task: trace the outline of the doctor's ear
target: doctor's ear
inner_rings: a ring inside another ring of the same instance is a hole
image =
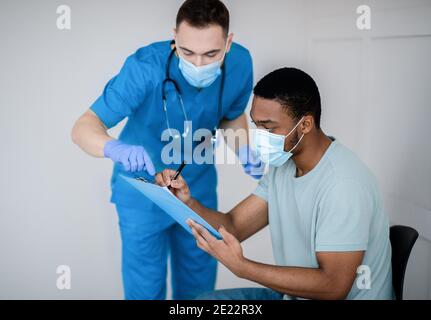
[[[231,48],[233,41],[234,34],[232,33],[230,33],[227,38],[227,52],[229,52]]]
[[[315,126],[314,117],[311,115],[306,115],[300,125],[300,131],[304,134],[306,134],[310,132]]]

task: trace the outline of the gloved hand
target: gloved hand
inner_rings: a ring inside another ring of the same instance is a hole
[[[247,145],[244,145],[239,148],[237,155],[244,169],[244,172],[249,175],[255,179],[259,180],[263,176],[265,169],[265,165],[259,158],[253,150]]]
[[[143,146],[129,145],[122,142],[118,140],[111,140],[105,143],[104,149],[104,153],[105,157],[109,158],[114,162],[123,164],[124,169],[131,172],[140,171],[145,169],[152,177],[155,173],[155,169],[151,159],[148,154],[145,150]]]

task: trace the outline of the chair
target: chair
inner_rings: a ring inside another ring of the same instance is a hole
[[[403,300],[403,288],[405,273],[409,257],[412,249],[419,235],[417,231],[411,227],[399,225],[395,225],[390,227],[390,240],[392,248],[392,272],[393,280],[392,278],[393,287],[395,292],[396,300]]]

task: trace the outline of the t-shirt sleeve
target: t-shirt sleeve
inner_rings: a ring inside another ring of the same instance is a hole
[[[253,193],[255,195],[261,198],[267,202],[268,202],[268,184],[269,176],[268,178],[269,173],[266,173],[260,180],[256,188]]]
[[[315,251],[361,251],[367,249],[373,208],[373,198],[363,185],[352,179],[341,179],[331,188],[328,191],[320,203],[316,223],[316,236],[315,240],[316,244]]]
[[[135,53],[127,58],[119,73],[108,82],[105,87],[102,94],[97,99],[90,108],[97,115],[108,129],[114,126],[126,117],[134,113],[144,100],[147,92],[149,92],[151,83],[151,78],[147,63],[138,60]]]
[[[250,98],[253,87],[253,66],[252,59],[249,53],[244,57],[245,61],[244,66],[241,72],[240,77],[244,79],[242,87],[239,94],[231,106],[228,111],[224,116],[227,120],[233,120],[239,117],[243,113],[247,106],[248,102]]]

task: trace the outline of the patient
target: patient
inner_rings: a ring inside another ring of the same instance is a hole
[[[283,68],[270,73],[258,82],[254,89],[254,96],[250,116],[257,128],[255,132],[255,148],[261,159],[269,164],[270,170],[260,181],[255,191],[226,214],[206,208],[192,197],[186,182],[181,176],[172,181],[174,171],[166,170],[156,175],[158,185],[170,185],[174,194],[218,230],[224,240],[217,240],[203,226],[188,220],[198,247],[212,255],[239,277],[253,281],[265,287],[219,290],[201,295],[197,299],[352,299],[393,299],[389,223],[383,207],[382,198],[375,177],[356,155],[335,138],[326,135],[320,127],[321,101],[317,85],[309,75],[295,68]],[[268,224],[270,229],[275,265],[261,263],[245,258],[240,243],[263,229]],[[339,119],[348,122],[356,119]]]

